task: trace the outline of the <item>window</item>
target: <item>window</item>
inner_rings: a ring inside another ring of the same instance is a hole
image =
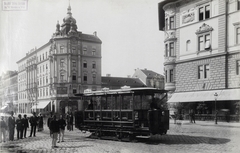
[[[190,40],[187,40],[186,45],[186,51],[189,51],[190,50],[190,46],[191,42]]]
[[[165,44],[165,57],[168,57],[168,44]]]
[[[84,74],[84,76],[83,81],[86,82],[87,82],[87,74]]]
[[[173,29],[174,27],[174,16],[170,17],[170,29]]]
[[[210,18],[210,5],[209,4],[204,6],[199,7],[199,21],[200,21]]]
[[[198,79],[204,79],[209,78],[210,74],[210,69],[209,64],[205,65],[202,65],[198,66]]]
[[[40,56],[40,62],[41,60],[41,54]]]
[[[43,61],[44,59],[44,53],[43,55]]]
[[[48,84],[48,77],[46,75],[46,84]]]
[[[48,69],[48,65],[46,63],[46,71]]]
[[[165,21],[165,30],[168,30],[168,18],[166,18]]]
[[[76,67],[76,60],[72,60],[72,66],[75,67]]]
[[[238,2],[237,6],[237,10],[240,10],[240,1],[238,0],[237,4]]]
[[[72,77],[72,81],[76,81],[76,74],[73,74]]]
[[[46,58],[48,58],[47,53],[46,51]]]
[[[42,78],[40,78],[40,87],[42,84]]]
[[[171,69],[170,72],[170,82],[173,82],[173,69]]]
[[[64,67],[64,59],[61,59],[60,62],[60,66],[63,67]]]
[[[236,74],[239,75],[240,75],[240,61],[239,59],[236,63]]]
[[[87,68],[87,62],[85,60],[83,63],[83,67],[86,68]]]
[[[60,48],[60,53],[64,53],[64,47],[62,45]]]
[[[96,74],[93,74],[93,83],[96,83]]]
[[[73,94],[77,93],[77,90],[75,89],[73,89]]]
[[[165,44],[165,57],[170,57],[175,56],[174,42],[170,42],[169,44]]]
[[[46,88],[46,96],[48,96],[48,88]]]
[[[211,42],[210,44],[211,38],[210,40],[210,35],[208,32],[207,34],[199,35],[198,38],[198,51],[202,51],[208,49],[212,48],[211,47]]]
[[[60,80],[62,83],[64,79],[64,75],[62,73],[60,76]]]
[[[96,62],[93,62],[92,64],[92,68],[95,69],[96,69]]]
[[[87,53],[87,48],[85,46],[83,49],[83,55],[86,55]]]
[[[43,66],[43,73],[44,71],[44,64]]]
[[[170,56],[175,56],[174,51],[174,43],[172,42],[170,43],[169,44],[170,50],[169,54],[170,52],[169,56],[172,57]]]
[[[165,70],[165,82],[168,82],[167,75],[167,70]]]
[[[96,55],[96,50],[97,49],[93,48],[92,53],[93,56]]]
[[[240,27],[237,27],[236,30],[236,44],[240,44]]]
[[[75,54],[76,52],[76,48],[74,47],[72,47],[72,53]]]

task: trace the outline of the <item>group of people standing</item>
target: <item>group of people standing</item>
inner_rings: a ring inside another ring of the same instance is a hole
[[[74,130],[73,129],[73,115],[72,113],[68,113],[66,117],[67,121],[66,123],[66,119],[65,121],[63,114],[62,116],[61,114],[58,120],[57,119],[56,115],[52,115],[48,118],[47,125],[48,126],[50,131],[50,135],[52,139],[52,148],[57,148],[56,142],[57,143],[64,142],[64,138],[65,128],[67,125],[67,129],[70,131]],[[58,136],[59,134],[59,138]]]
[[[38,125],[38,131],[42,131],[43,129],[43,118],[41,114],[40,114],[39,118],[34,111],[33,116],[29,117],[28,119],[26,113],[23,117],[21,116],[23,115],[19,114],[17,119],[13,116],[13,112],[11,112],[11,116],[8,118],[7,122],[5,121],[3,115],[1,118],[1,132],[0,134],[1,142],[5,142],[6,140],[6,132],[8,129],[9,135],[9,141],[13,141],[14,139],[15,128],[16,126],[17,134],[17,139],[22,139],[27,137],[27,128],[29,128],[29,122],[31,127],[31,128],[29,137],[36,136],[36,129]]]

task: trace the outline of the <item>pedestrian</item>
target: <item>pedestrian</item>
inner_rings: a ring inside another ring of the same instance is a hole
[[[33,112],[33,116],[29,118],[31,119],[29,120],[31,128],[30,135],[29,137],[32,137],[32,134],[35,138],[36,136],[36,127],[38,123],[37,124],[38,120],[38,119],[35,112]]]
[[[196,111],[192,110],[192,120],[194,124],[195,122],[195,112]]]
[[[4,122],[4,118],[5,117],[1,116],[0,127],[1,128],[0,131],[0,141],[1,143],[6,141],[6,135],[7,125],[5,121]]]
[[[9,133],[9,140],[12,141],[14,140],[14,136],[15,126],[15,117],[13,115],[13,111],[11,111],[11,115],[8,119],[8,123]]]
[[[65,118],[64,120],[63,115],[60,115],[60,118],[58,122],[59,122],[59,126],[60,130],[59,133],[59,139],[58,143],[59,143],[61,139],[63,143],[64,141],[64,135],[66,123]]]
[[[70,131],[73,131],[73,113],[71,111],[69,118]]]
[[[50,124],[53,119],[52,115],[52,111],[50,114],[50,116],[47,121],[47,125],[50,131],[50,129]],[[50,136],[51,136],[51,132],[50,132]]]
[[[43,116],[40,114],[39,118],[38,131],[43,131]]]
[[[189,114],[190,122],[191,123],[192,123],[192,119],[193,121],[192,116],[192,111],[191,109]]]
[[[18,116],[18,119],[16,121],[17,137],[18,140],[23,138],[23,132],[24,124],[20,113]]]
[[[27,128],[29,128],[29,124],[28,121],[27,116],[28,115],[24,114],[23,123],[24,125],[23,130],[23,134],[24,138],[26,138]]]
[[[56,144],[59,131],[59,123],[56,119],[56,115],[53,115],[53,118],[51,122],[50,123],[50,134],[52,138],[52,148],[57,148]]]

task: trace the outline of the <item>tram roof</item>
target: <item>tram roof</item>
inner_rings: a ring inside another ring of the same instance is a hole
[[[75,94],[75,96],[93,96],[108,95],[125,94],[131,94],[129,93],[140,94],[148,94],[161,93],[165,93],[169,92],[166,90],[162,90],[155,88],[147,87],[144,87],[140,88],[132,88],[116,89],[111,90],[103,91],[105,90],[96,91],[92,91],[88,93],[79,94]]]

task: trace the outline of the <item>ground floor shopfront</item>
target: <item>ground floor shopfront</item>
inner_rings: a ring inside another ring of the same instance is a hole
[[[177,115],[179,119],[189,119],[189,115],[191,111],[191,109],[194,113],[197,120],[214,120],[215,118],[216,112],[217,114],[217,119],[220,120],[225,121],[223,120],[230,121],[239,121],[240,109],[240,89],[225,89],[223,90],[214,90],[204,91],[184,92],[174,93],[168,101],[171,111],[177,113]]]

